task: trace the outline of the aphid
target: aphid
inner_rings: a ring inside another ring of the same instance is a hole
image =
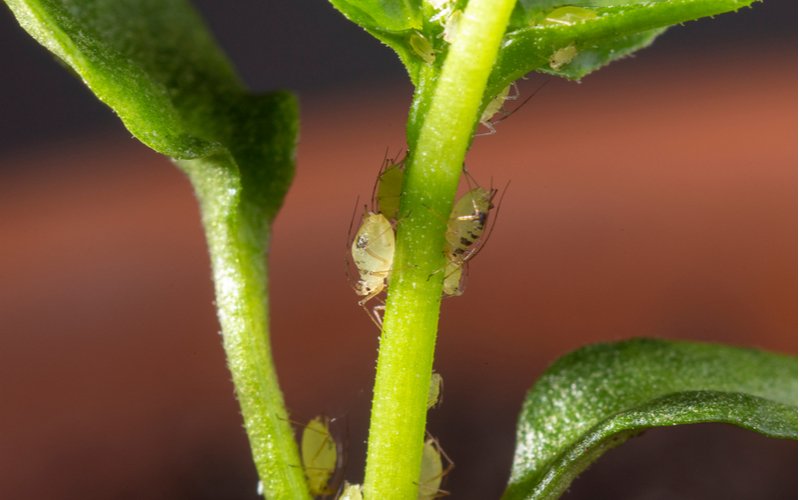
[[[451,12],[445,17],[444,26],[442,37],[446,42],[451,43],[454,41],[460,24],[462,14],[461,10],[456,9]]]
[[[304,472],[307,478],[310,492],[315,496],[332,494],[329,482],[337,467],[339,456],[336,443],[329,430],[329,418],[318,416],[309,421],[303,430],[301,440],[301,454]]]
[[[428,39],[424,35],[417,31],[413,31],[409,37],[409,44],[413,51],[427,64],[431,64],[435,61],[436,55],[432,45]]]
[[[338,498],[338,500],[363,500],[361,485],[357,484],[350,484],[345,481],[343,490],[341,494]]]
[[[386,159],[384,167],[378,177],[375,192],[374,201],[379,213],[383,214],[389,221],[396,221],[398,217],[403,176],[404,172],[404,160]]]
[[[488,190],[481,187],[477,187],[470,190],[455,203],[449,219],[445,236],[445,252],[449,261],[463,264],[474,255],[479,248],[474,245],[480,240],[486,227],[490,210],[495,206],[491,203],[498,190],[493,188]]]
[[[552,53],[549,59],[549,65],[552,70],[557,70],[569,63],[578,55],[578,50],[573,43]]]
[[[546,25],[572,25],[584,21],[596,18],[598,13],[589,9],[573,6],[563,6],[553,10],[549,13],[541,24]]]
[[[441,404],[443,387],[443,377],[438,373],[434,371],[432,373],[428,396],[427,409],[429,410],[439,406]]]
[[[424,442],[423,449],[420,476],[418,486],[418,500],[431,500],[449,494],[441,489],[442,479],[454,468],[453,463],[441,448],[437,440],[431,437]],[[447,461],[448,465],[444,468],[443,457]]]
[[[362,221],[351,246],[351,252],[354,263],[359,273],[360,278],[356,284],[355,291],[362,299],[357,303],[369,313],[365,305],[384,290],[388,282],[392,269],[395,246],[395,238],[394,231],[390,222],[383,214],[367,211],[363,216]],[[371,316],[380,327],[381,321],[377,311],[381,306],[376,306],[372,311]]]
[[[479,121],[482,125],[488,129],[488,132],[475,135],[490,135],[496,133],[496,130],[494,124],[491,120],[497,113],[501,112],[504,104],[506,100],[516,100],[520,95],[515,83],[506,87],[489,102],[484,109]],[[516,91],[515,94],[509,95],[512,85]]]

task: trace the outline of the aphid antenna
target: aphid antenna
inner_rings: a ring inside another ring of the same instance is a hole
[[[352,243],[352,231],[356,213],[359,203],[359,197],[357,197],[354,206],[351,216],[346,238],[345,245],[344,265],[347,282],[352,286],[353,280],[350,271],[350,247]]]
[[[504,115],[492,122],[495,125],[500,123],[505,120],[509,118],[517,112],[524,106],[541,91],[553,80],[547,79],[542,82],[534,91],[517,106],[509,112],[502,111],[500,112]],[[520,92],[517,86],[515,81],[513,85],[514,85],[517,90],[517,94],[515,98],[506,98],[509,100],[516,100],[520,96]]]

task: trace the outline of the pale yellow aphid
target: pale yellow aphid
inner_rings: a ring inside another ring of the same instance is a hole
[[[435,61],[436,55],[431,43],[424,35],[417,31],[413,31],[409,38],[409,44],[414,53],[418,55],[426,64],[431,64]]]
[[[515,84],[512,84],[506,87],[489,102],[484,109],[479,121],[482,125],[488,129],[488,132],[475,135],[491,135],[497,132],[491,119],[498,113],[502,112],[505,101],[510,100],[516,100],[519,96],[519,92]],[[513,94],[509,95],[512,87],[517,91]]]
[[[435,438],[429,438],[424,442],[422,457],[420,476],[418,486],[418,500],[431,500],[449,494],[441,489],[443,477],[451,471],[454,465],[441,448],[438,442]],[[443,457],[448,463],[447,467],[444,467]]]
[[[403,176],[404,172],[404,166],[403,161],[395,162],[388,159],[386,165],[378,176],[375,198],[375,202],[379,213],[383,214],[389,221],[396,221],[398,217]]]
[[[428,396],[427,409],[432,409],[436,407],[441,403],[443,388],[443,377],[438,373],[434,371],[432,373]]]
[[[455,203],[449,219],[445,236],[445,252],[448,259],[458,263],[463,263],[473,256],[478,249],[475,245],[483,235],[489,216],[490,210],[494,207],[492,201],[498,189],[485,189],[481,187],[477,187],[470,190]]]
[[[596,18],[597,17],[597,13],[589,9],[573,6],[562,6],[551,11],[541,23],[543,25],[572,25],[584,21]]]
[[[351,254],[355,265],[358,270],[360,278],[355,286],[355,292],[363,298],[357,302],[364,309],[379,328],[382,324],[382,319],[378,311],[384,308],[381,304],[372,308],[371,312],[366,306],[369,301],[379,295],[386,287],[392,271],[395,243],[394,229],[388,219],[382,214],[368,211],[364,214],[362,221],[351,246]]]
[[[382,292],[391,273],[395,246],[394,230],[388,220],[382,213],[366,212],[351,247],[352,257],[361,278],[356,285],[356,293],[364,298],[359,301],[359,305],[363,306],[370,300]]]
[[[304,471],[307,478],[310,492],[314,495],[328,495],[332,493],[329,487],[329,482],[338,465],[338,453],[336,444],[329,430],[329,418],[318,416],[309,421],[303,430],[301,440],[301,454]]]
[[[578,51],[574,44],[572,44],[554,51],[549,58],[549,65],[551,69],[556,70],[571,62],[578,55]]]
[[[442,36],[445,41],[452,44],[457,34],[461,19],[462,11],[457,9],[449,12],[445,19]]]
[[[341,494],[338,498],[338,500],[363,500],[361,485],[357,484],[350,484],[345,481],[343,490]]]

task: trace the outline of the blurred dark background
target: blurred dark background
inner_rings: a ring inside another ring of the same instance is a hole
[[[445,302],[435,368],[445,377],[444,405],[430,414],[430,429],[457,465],[445,484],[455,498],[497,498],[510,468],[516,413],[526,390],[553,359],[585,343],[646,336],[712,341],[797,353],[797,3],[769,0],[737,13],[676,27],[636,57],[620,61],[577,84],[553,81],[490,137],[478,138],[469,157],[470,171],[484,184],[512,182],[490,243],[472,265],[465,296]],[[170,163],[132,139],[115,117],[17,26],[5,7],[0,9],[0,55],[5,63],[0,85],[0,449],[0,498],[256,499],[256,480],[218,338],[203,236],[190,186]],[[274,352],[289,408],[299,422],[322,412],[345,421],[346,479],[360,482],[378,332],[356,305],[343,269],[347,229],[356,195],[367,196],[386,148],[400,149],[411,88],[395,55],[337,14],[326,2],[210,1],[196,2],[245,79],[254,89],[289,88],[300,92],[303,117],[297,177],[276,225],[270,257]],[[580,478],[566,495],[570,499],[796,499],[796,443],[768,440],[725,425],[700,425],[649,432],[610,452]],[[535,75],[520,88],[527,95],[547,79]]]

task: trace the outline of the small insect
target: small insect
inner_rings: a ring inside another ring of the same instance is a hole
[[[390,221],[396,221],[399,213],[400,199],[404,169],[404,159],[391,159],[387,158],[377,179],[374,191],[374,203],[378,210],[377,211],[382,214]]]
[[[417,31],[413,31],[408,40],[410,46],[414,53],[418,55],[425,63],[430,64],[435,63],[436,53],[431,43],[424,35]]]
[[[441,404],[443,387],[443,377],[438,373],[434,371],[432,374],[429,389],[427,404],[427,409],[429,410],[439,406]]]
[[[578,54],[578,51],[574,43],[553,52],[549,59],[549,65],[552,70],[557,70],[573,61]]]
[[[420,476],[418,486],[418,500],[432,500],[439,497],[448,495],[449,493],[441,489],[442,480],[454,467],[453,463],[441,448],[438,442],[435,438],[431,437],[424,442],[422,457]],[[445,468],[443,457],[448,464]]]
[[[515,83],[506,87],[489,102],[484,109],[479,121],[489,131],[484,133],[475,135],[491,135],[497,132],[494,126],[496,122],[492,122],[492,118],[497,114],[502,112],[503,107],[506,100],[516,100],[519,96],[519,91]],[[512,87],[515,89],[515,93],[510,95],[509,94]]]
[[[571,25],[591,19],[597,18],[597,13],[589,9],[575,6],[562,6],[548,13],[541,25]]]
[[[336,443],[331,434],[329,428],[330,421],[327,417],[317,416],[309,421],[303,430],[301,440],[301,457],[310,492],[315,496],[333,494],[334,490],[328,485],[339,463],[339,455]]]
[[[351,246],[351,254],[355,265],[358,270],[360,278],[355,286],[355,292],[363,298],[358,301],[358,305],[364,308],[377,325],[381,327],[381,319],[378,312],[383,306],[374,306],[371,311],[365,306],[369,301],[381,293],[387,285],[392,271],[395,243],[394,229],[389,221],[383,214],[370,211],[365,211],[362,221]]]
[[[470,190],[455,203],[449,219],[445,236],[445,252],[448,260],[462,264],[471,258],[480,247],[474,245],[479,241],[485,230],[490,211],[494,207],[492,201],[498,190],[494,188],[487,190],[481,187],[477,187]]]
[[[341,494],[338,498],[338,500],[363,500],[361,485],[357,484],[350,484],[345,481],[343,490]]]

